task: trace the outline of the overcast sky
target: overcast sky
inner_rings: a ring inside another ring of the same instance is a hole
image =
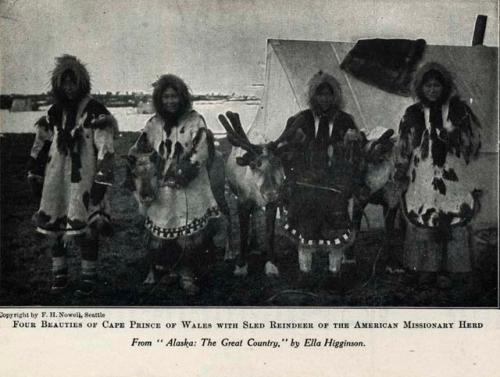
[[[151,83],[161,74],[169,72],[177,74],[186,80],[194,92],[252,93],[251,84],[264,82],[266,38],[339,41],[355,41],[361,38],[379,37],[388,38],[424,38],[430,44],[470,45],[476,14],[488,15],[485,45],[498,46],[498,29],[497,0],[423,1],[370,1],[300,0],[284,1],[262,0],[183,0],[89,0],[0,0],[1,65],[0,93],[34,93],[48,90],[49,74],[54,64],[54,57],[65,53],[74,54],[87,64],[92,77],[94,91],[120,91],[149,90]]]

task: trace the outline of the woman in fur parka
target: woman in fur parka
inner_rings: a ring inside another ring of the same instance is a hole
[[[186,294],[192,295],[197,293],[199,288],[196,282],[205,252],[212,247],[211,241],[214,219],[220,216],[219,208],[211,188],[208,172],[208,165],[214,154],[213,140],[202,116],[192,108],[191,96],[187,86],[181,78],[171,74],[161,76],[154,84],[153,103],[156,113],[147,122],[139,138],[129,152],[129,158],[147,153],[154,157],[157,172],[154,187],[154,193],[145,209],[147,234],[146,241],[150,256],[152,271],[145,283],[155,282],[155,277],[167,268],[171,275],[179,278],[179,284]]]
[[[52,250],[53,293],[63,290],[68,286],[68,267],[66,257],[69,240],[73,239],[80,248],[81,254],[81,284],[77,292],[90,295],[95,289],[98,248],[98,237],[100,230],[109,234],[110,224],[108,196],[113,180],[114,137],[118,130],[116,120],[101,103],[90,97],[91,84],[89,74],[84,65],[74,56],[64,55],[56,59],[56,65],[51,76],[52,94],[54,103],[49,109],[46,116],[42,117],[36,124],[36,134],[29,158],[28,169],[28,178],[36,193],[41,193],[40,208],[32,218],[37,231],[48,236]]]
[[[414,93],[418,102],[407,108],[399,127],[399,137],[396,156],[396,177],[407,189],[403,196],[403,208],[408,222],[403,263],[409,270],[420,272],[421,283],[432,283],[436,278],[436,273],[443,274],[447,272],[462,273],[471,271],[471,257],[466,226],[472,219],[476,205],[476,187],[468,187],[465,177],[471,174],[469,162],[477,157],[480,147],[479,121],[468,106],[457,96],[451,73],[440,64],[432,62],[425,65],[419,69],[414,80]],[[441,281],[448,279],[443,275]]]
[[[342,110],[342,94],[340,84],[333,76],[320,71],[311,78],[308,89],[309,109],[300,112],[289,119],[284,133],[292,132],[303,134],[303,142],[293,151],[290,159],[284,161],[289,190],[286,207],[287,213],[287,222],[286,227],[299,243],[299,264],[301,271],[307,273],[311,271],[313,253],[320,249],[329,253],[329,269],[334,276],[339,276],[344,253],[353,245],[355,234],[348,212],[348,202],[351,197],[361,191],[360,175],[361,163],[361,137],[352,117]]]

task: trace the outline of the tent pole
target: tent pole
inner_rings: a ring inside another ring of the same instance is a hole
[[[481,45],[483,45],[484,38],[486,27],[487,20],[487,16],[483,15],[478,15],[476,19],[473,37],[472,44],[472,46]]]

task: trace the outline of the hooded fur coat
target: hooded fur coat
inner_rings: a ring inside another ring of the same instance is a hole
[[[189,110],[178,119],[178,124],[167,131],[165,129],[165,121],[158,113],[149,119],[139,138],[130,151],[129,155],[139,152],[143,149],[152,150],[159,156],[158,192],[152,203],[145,208],[146,216],[145,226],[154,237],[167,240],[194,235],[206,227],[210,219],[214,218],[219,216],[219,210],[210,185],[207,165],[211,149],[207,137],[207,128],[203,117],[194,110]],[[191,171],[188,177],[184,174],[179,175],[179,164],[184,164],[184,171]],[[174,186],[168,183],[180,179],[185,183],[180,186]]]
[[[97,221],[110,222],[108,192],[99,203],[92,203],[90,192],[95,183],[111,186],[113,182],[113,160],[114,154],[113,139],[118,130],[116,120],[103,105],[90,97],[90,80],[88,72],[83,64],[73,56],[65,55],[57,59],[55,68],[52,74],[52,92],[55,102],[49,109],[46,116],[42,117],[36,124],[36,134],[30,155],[28,173],[43,178],[43,186],[39,211],[32,217],[38,232],[50,235],[76,235],[84,233],[89,225]],[[76,79],[78,88],[77,98],[73,106],[69,106],[61,90],[62,76],[66,71],[71,71]]]
[[[339,246],[352,243],[354,235],[349,229],[351,224],[348,212],[348,201],[358,185],[357,179],[362,176],[358,171],[360,167],[359,158],[361,150],[355,139],[359,134],[352,116],[340,110],[342,98],[340,85],[334,77],[321,71],[309,81],[309,95],[310,109],[299,112],[288,120],[285,132],[295,131],[305,135],[303,142],[291,154],[291,158],[284,160],[287,179],[290,183],[289,197],[286,206],[288,222],[286,228],[303,243],[311,245],[330,245]],[[317,141],[316,131],[319,133],[320,112],[314,100],[314,96],[319,86],[325,83],[330,86],[334,94],[334,108],[327,114],[329,126],[329,135],[326,145]],[[304,183],[323,187],[334,187],[338,192],[317,188],[303,186]],[[349,142],[353,136],[354,143]]]
[[[470,221],[474,206],[473,192],[477,187],[467,187],[463,182],[466,175],[471,173],[468,168],[469,161],[477,156],[480,146],[479,122],[468,106],[455,95],[451,95],[441,106],[443,128],[433,136],[429,107],[421,101],[407,108],[400,124],[396,166],[405,173],[408,180],[408,188],[403,198],[409,220],[416,225],[433,228],[442,226],[446,223],[453,225],[464,224]],[[416,79],[415,86],[419,85],[426,72],[432,69],[440,71],[444,68],[436,64],[428,64],[419,71]],[[449,77],[449,73],[443,70],[444,77]],[[436,143],[440,143],[438,148]]]

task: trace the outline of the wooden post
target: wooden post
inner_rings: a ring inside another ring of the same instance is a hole
[[[483,15],[478,15],[476,19],[472,43],[472,46],[481,45],[483,44],[486,27],[487,20],[487,16]]]

